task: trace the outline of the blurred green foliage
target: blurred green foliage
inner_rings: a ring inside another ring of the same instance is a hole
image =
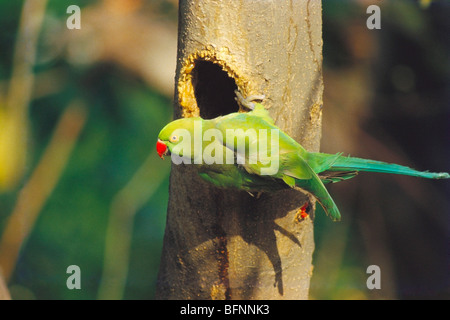
[[[95,299],[102,274],[105,233],[112,199],[131,178],[149,155],[154,152],[154,143],[161,127],[172,118],[172,102],[130,73],[112,64],[102,63],[84,68],[70,65],[62,54],[35,66],[36,76],[54,69],[65,78],[58,91],[33,100],[30,106],[29,115],[31,122],[27,176],[31,173],[46,148],[54,128],[62,112],[73,99],[81,98],[88,107],[88,119],[71,157],[54,191],[48,199],[28,240],[23,247],[13,277],[10,282],[10,290],[13,298],[62,299]],[[168,179],[166,178],[146,204],[135,215],[128,283],[124,298],[137,299],[148,299],[153,297],[162,244],[168,198]],[[11,70],[14,42],[23,1],[7,1],[0,1],[0,81],[7,83]],[[65,29],[66,9],[69,4],[87,5],[94,1],[58,1],[49,1],[47,12],[52,18],[61,20],[61,27]],[[0,195],[0,230],[4,229],[8,216],[13,209],[20,185],[15,191]],[[68,290],[65,284],[67,279],[66,268],[73,264],[80,266],[82,274],[82,290]],[[162,162],[154,153],[155,170],[164,170],[168,177],[170,162]]]

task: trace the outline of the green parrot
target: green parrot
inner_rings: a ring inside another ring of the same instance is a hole
[[[249,108],[250,112],[238,112],[208,120],[197,117],[179,119],[171,122],[164,127],[159,134],[156,147],[159,156],[170,155],[175,164],[183,163],[196,165],[200,177],[218,187],[244,190],[250,193],[271,192],[289,188],[296,188],[313,196],[334,221],[340,220],[341,216],[337,206],[323,184],[339,182],[354,177],[360,171],[400,174],[431,179],[445,179],[450,178],[448,173],[421,172],[404,166],[377,161],[345,156],[341,153],[331,154],[307,151],[298,143],[275,125],[273,120],[262,104],[255,102],[255,96],[244,99],[240,93],[236,92],[239,106]]]

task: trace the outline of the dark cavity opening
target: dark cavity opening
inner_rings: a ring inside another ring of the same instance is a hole
[[[229,77],[227,72],[223,71],[220,66],[209,61],[197,60],[193,72],[193,77],[192,81],[196,100],[200,111],[200,116],[205,119],[210,119],[238,111],[239,107],[235,99],[235,95],[234,91],[237,90],[237,86],[233,78]]]

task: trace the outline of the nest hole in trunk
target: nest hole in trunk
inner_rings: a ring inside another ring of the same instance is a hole
[[[194,89],[195,98],[200,111],[200,116],[205,119],[211,119],[231,113],[239,111],[239,106],[235,99],[235,92],[238,88],[234,79],[227,74],[227,72],[222,69],[221,66],[210,61],[196,60],[192,75],[192,81]]]

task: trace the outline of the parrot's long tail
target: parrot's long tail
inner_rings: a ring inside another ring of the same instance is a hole
[[[445,172],[435,173],[427,171],[418,171],[408,167],[396,164],[391,164],[379,161],[350,157],[340,156],[335,159],[335,160],[327,170],[328,171],[346,172],[344,171],[356,172],[360,171],[385,173],[407,175],[417,177],[432,179],[446,179],[450,178],[450,174]]]

